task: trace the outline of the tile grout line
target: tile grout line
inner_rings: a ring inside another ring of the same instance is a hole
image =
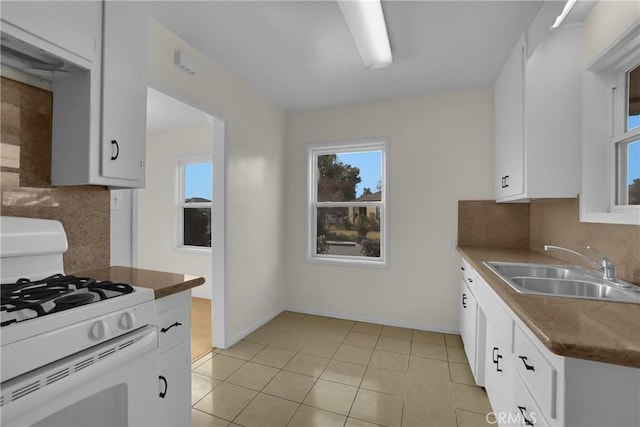
[[[241,413],[256,399],[259,394],[262,394],[287,401],[297,405],[296,410],[292,413],[287,422],[289,425],[301,408],[302,405],[342,416],[346,415],[324,409],[304,404],[309,395],[320,379],[327,382],[354,387],[356,390],[356,395],[345,418],[344,427],[349,418],[360,419],[352,416],[352,412],[356,402],[357,397],[361,390],[369,391],[399,398],[402,402],[402,410],[400,420],[401,424],[405,416],[405,412],[406,382],[404,386],[405,393],[400,395],[363,388],[364,379],[369,371],[373,368],[371,364],[375,351],[384,351],[377,348],[380,341],[383,337],[409,341],[409,354],[407,355],[407,365],[405,365],[404,373],[405,381],[408,376],[408,367],[411,363],[411,357],[417,357],[421,359],[442,361],[441,359],[426,357],[412,356],[413,350],[416,343],[421,342],[430,343],[427,341],[423,341],[419,339],[414,339],[414,331],[409,339],[394,336],[388,337],[382,335],[384,331],[384,325],[378,334],[354,330],[358,322],[352,323],[348,329],[341,327],[336,328],[330,327],[329,330],[344,331],[345,334],[342,340],[334,339],[327,340],[336,343],[338,348],[343,345],[348,345],[360,348],[366,348],[371,350],[364,372],[357,386],[350,385],[333,379],[321,378],[327,371],[328,367],[333,361],[351,364],[353,362],[334,359],[337,349],[331,356],[327,357],[328,361],[317,377],[286,370],[285,367],[296,357],[300,355],[309,355],[306,353],[302,353],[302,349],[312,340],[313,335],[319,332],[327,326],[328,319],[320,325],[310,322],[304,326],[312,329],[309,334],[304,343],[294,351],[289,348],[285,348],[279,347],[269,344],[270,340],[262,340],[265,342],[259,342],[248,340],[244,340],[264,347],[254,354],[248,359],[242,359],[238,357],[230,355],[225,355],[243,362],[241,366],[220,382],[201,398],[192,405],[192,409],[215,417],[215,415],[209,413],[193,407],[205,397],[214,391],[220,384],[225,383],[256,392],[256,394],[240,411],[231,422],[235,422]],[[269,381],[257,391],[256,390],[229,382],[228,379],[249,362],[262,366],[270,368],[276,368],[273,366],[251,360],[269,347],[276,349],[288,351],[293,351],[293,355],[286,361],[283,367],[278,367],[277,371]],[[273,381],[273,379],[284,371],[294,373],[314,378],[313,383],[302,399],[302,403],[278,396],[272,395],[264,391]],[[445,336],[444,342],[448,374],[448,382],[452,384],[458,384],[473,387],[474,385],[454,381],[451,369],[452,365],[455,361],[450,360],[454,348],[460,348],[456,342],[451,342],[450,346],[446,339],[446,334],[442,334]],[[345,339],[353,332],[377,337],[373,348],[352,343],[345,343]],[[196,369],[222,353],[214,354],[207,360],[207,352],[196,360],[192,362],[192,372],[212,379],[220,381],[216,378],[210,377],[208,375],[195,372]],[[465,409],[458,408],[454,399],[453,404],[453,410],[456,424],[458,424],[457,412],[468,413],[479,415],[484,415],[480,412],[472,411]],[[406,354],[401,352],[391,351],[390,353],[404,355]],[[394,369],[376,368],[385,371],[395,371]],[[457,364],[466,365],[466,364],[458,362]],[[318,325],[318,329],[314,330],[313,329]],[[455,354],[459,351],[455,349]],[[363,366],[358,363],[353,364]],[[193,366],[194,362],[198,364]]]

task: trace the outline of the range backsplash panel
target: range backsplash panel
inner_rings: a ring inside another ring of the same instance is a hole
[[[52,92],[2,77],[0,84],[1,113],[0,120],[0,180],[1,214],[5,216],[16,216],[59,220],[64,225],[70,249],[64,254],[64,267],[67,274],[79,271],[108,267],[110,260],[110,197],[108,188],[97,186],[72,186],[52,187],[51,182],[52,119]]]

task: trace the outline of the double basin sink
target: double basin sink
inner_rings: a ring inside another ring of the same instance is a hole
[[[632,285],[620,280],[614,282],[600,278],[593,272],[578,266],[498,262],[485,262],[484,264],[500,277],[515,290],[520,293],[601,300],[640,304],[640,287]]]

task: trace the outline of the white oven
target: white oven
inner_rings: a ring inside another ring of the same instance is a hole
[[[0,331],[1,394],[0,423],[3,427],[16,426],[84,426],[141,426],[158,424],[155,417],[159,390],[166,393],[166,385],[158,375],[157,355],[158,339],[157,315],[153,291],[121,284],[59,274],[62,270],[62,254],[67,245],[63,227],[55,221],[2,218],[0,222],[1,232],[2,306],[2,327]]]

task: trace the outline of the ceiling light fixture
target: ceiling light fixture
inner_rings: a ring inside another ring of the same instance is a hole
[[[380,0],[338,0],[338,4],[349,28],[363,62],[365,69],[369,69],[386,67],[392,64],[393,60],[386,26]]]
[[[562,23],[573,7],[576,4],[577,0],[568,0],[565,5],[561,13],[556,19],[556,20],[552,26],[552,29],[555,29],[559,27]]]

